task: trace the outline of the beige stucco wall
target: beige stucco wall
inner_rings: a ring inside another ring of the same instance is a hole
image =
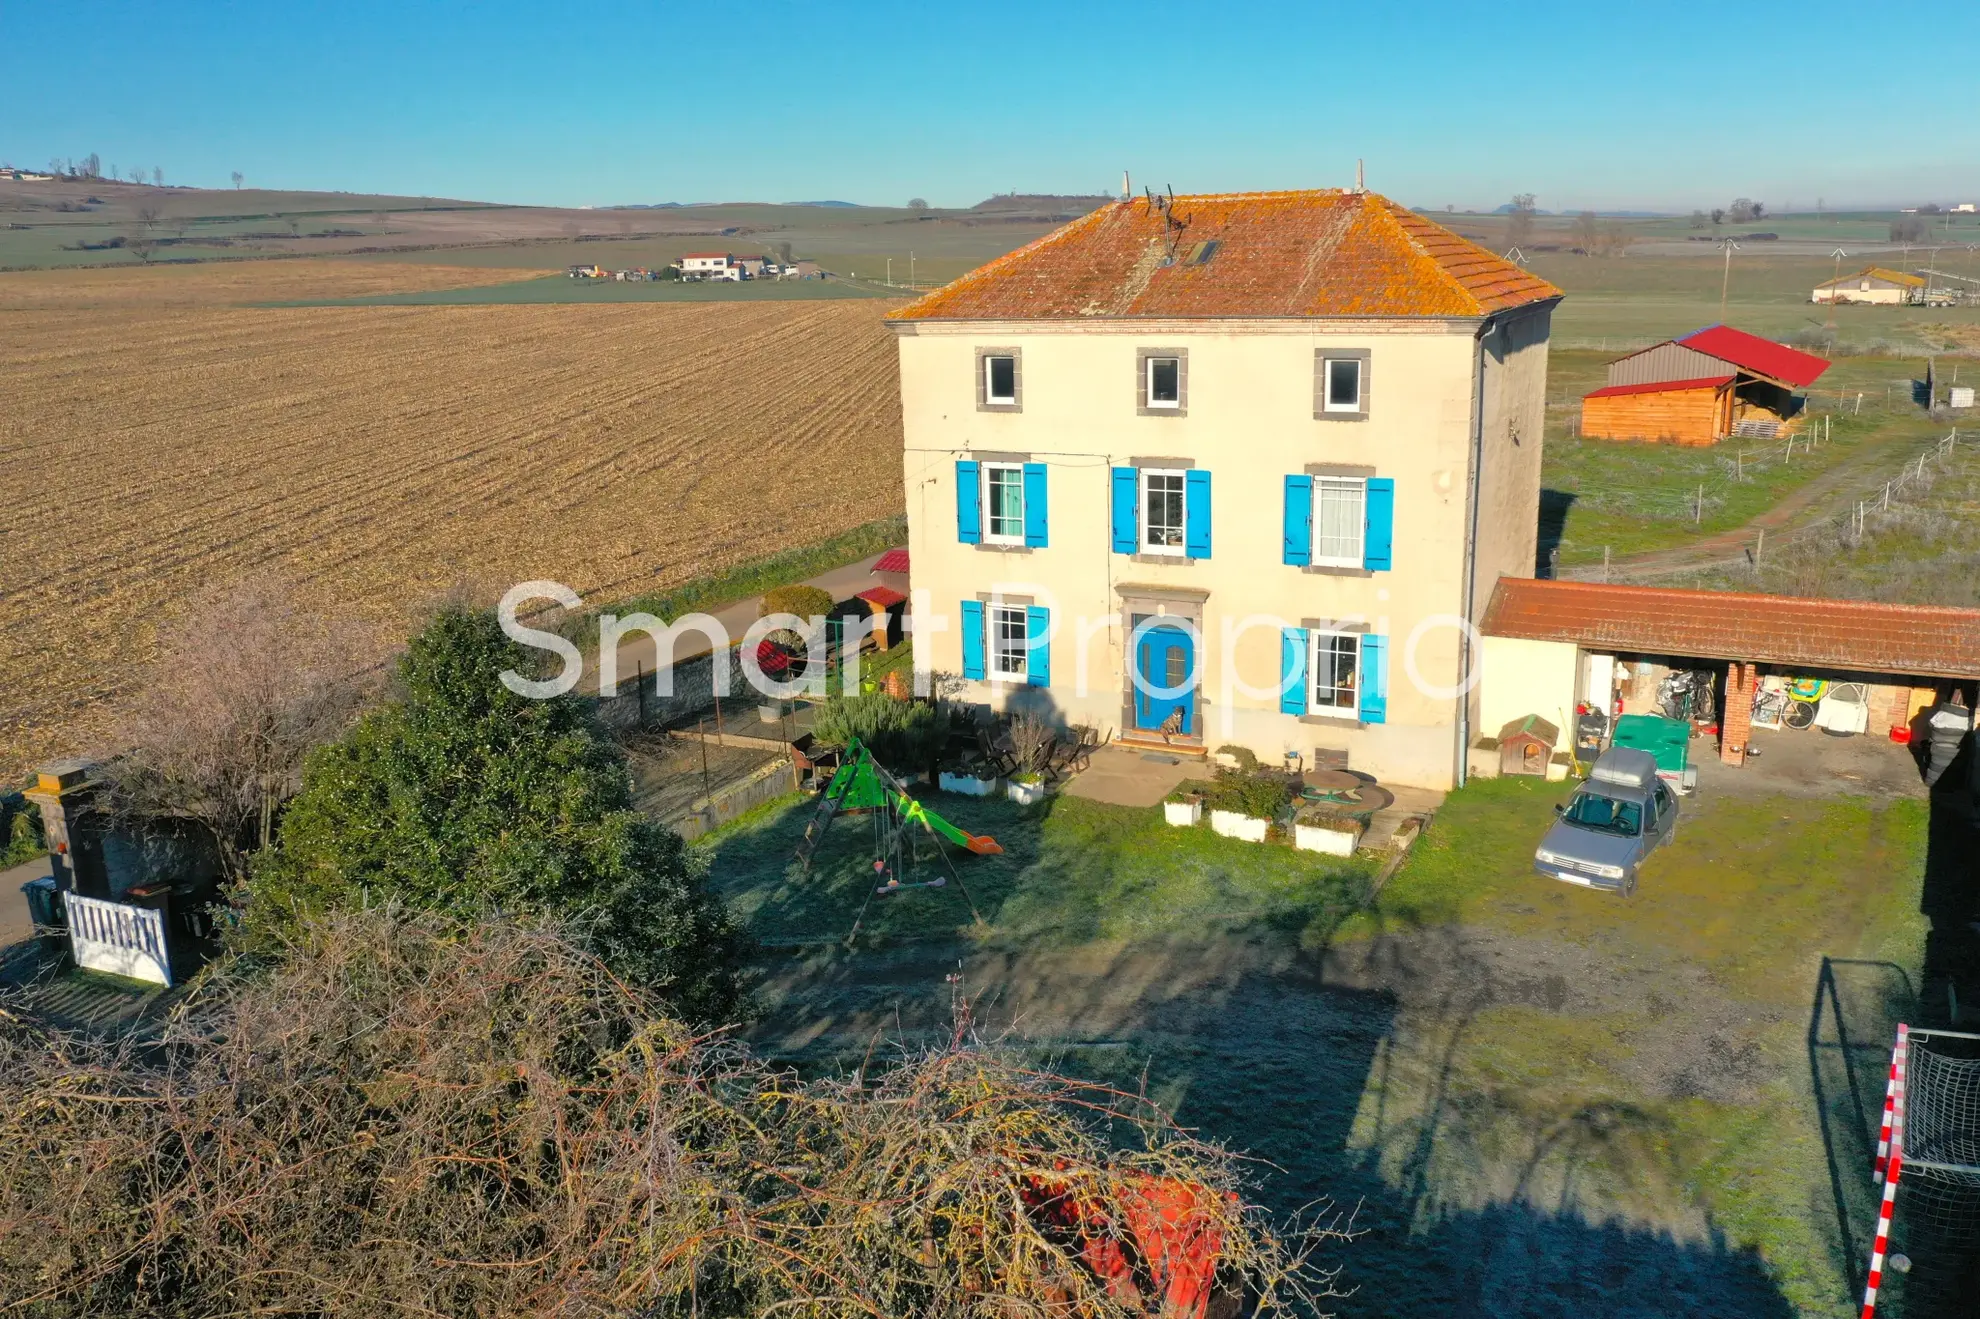
[[[1558,726],[1561,734],[1555,750],[1566,750],[1572,738],[1573,715],[1577,694],[1580,649],[1575,644],[1488,636],[1483,639],[1478,736],[1493,737],[1510,721],[1535,714]],[[1473,759],[1473,768],[1496,773],[1497,753]]]
[[[1861,289],[1857,282],[1848,282],[1837,288],[1819,287],[1813,291],[1812,302],[1825,303],[1833,299],[1845,302],[1865,304],[1902,305],[1906,300],[1906,291],[1893,286],[1873,284],[1868,290]]]
[[[1264,756],[1345,747],[1353,765],[1391,781],[1443,788],[1452,782],[1469,453],[1476,322],[1372,323],[1231,322],[1121,325],[916,324],[900,338],[912,583],[925,624],[916,641],[918,660],[945,674],[961,673],[960,601],[991,592],[1052,607],[1051,688],[1025,691],[1067,718],[1116,732],[1124,723],[1123,588],[1207,593],[1200,715],[1206,744],[1240,743]],[[1393,570],[1367,575],[1321,575],[1282,563],[1283,478],[1317,462],[1360,466],[1396,480]],[[1310,619],[1360,620],[1390,638],[1387,721],[1369,726],[1279,713],[1280,623]],[[1493,560],[1531,564],[1545,365],[1545,316],[1510,348],[1487,419],[1499,429],[1488,451]],[[1111,552],[1110,468],[1153,457],[1186,459],[1212,473],[1212,558],[1145,563]],[[1048,464],[1050,546],[1003,552],[957,540],[955,462],[994,453]],[[1313,417],[1315,348],[1367,349],[1369,417],[1361,422]],[[1188,357],[1185,416],[1137,415],[1136,349],[1185,349]],[[1022,412],[986,412],[976,409],[977,348],[1019,347]],[[1002,706],[1010,694],[991,684],[967,684],[966,695]]]

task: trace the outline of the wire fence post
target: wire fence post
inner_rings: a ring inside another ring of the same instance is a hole
[[[1603,580],[1606,584],[1610,579],[1610,546],[1604,545],[1603,570]]]
[[[1757,575],[1759,570],[1761,556],[1764,549],[1765,527],[1758,528],[1758,533],[1754,553],[1754,568]]]

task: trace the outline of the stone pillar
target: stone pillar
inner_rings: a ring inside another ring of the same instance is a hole
[[[1720,723],[1720,757],[1723,763],[1736,767],[1743,766],[1751,730],[1752,707],[1758,681],[1757,667],[1753,664],[1734,661],[1729,666],[1725,685],[1724,706]]]
[[[55,882],[60,891],[107,899],[110,895],[103,832],[90,817],[98,786],[91,773],[93,766],[81,760],[63,760],[37,770],[37,784],[23,794],[40,809]]]

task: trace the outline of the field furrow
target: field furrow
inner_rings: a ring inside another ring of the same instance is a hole
[[[118,704],[151,656],[157,624],[204,587],[264,570],[289,579],[312,606],[400,627],[435,595],[463,583],[492,595],[516,580],[549,576],[594,596],[644,590],[899,510],[899,395],[892,346],[874,302],[313,308],[202,307],[191,293],[95,307],[0,279],[0,457],[16,495],[0,514],[0,775],[13,779],[36,758],[100,747]],[[317,287],[330,275],[299,271],[292,283]]]

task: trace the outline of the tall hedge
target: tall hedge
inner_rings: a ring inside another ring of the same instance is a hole
[[[277,844],[261,857],[249,881],[241,934],[250,947],[263,935],[292,938],[297,924],[314,913],[390,902],[470,921],[492,913],[549,915],[568,921],[615,972],[662,993],[677,1011],[696,1021],[727,1021],[739,1004],[735,972],[744,942],[679,836],[634,811],[624,755],[601,733],[578,698],[530,699],[512,692],[498,679],[503,670],[532,674],[531,655],[502,634],[492,612],[456,608],[443,612],[413,641],[399,666],[399,692],[342,739],[311,754],[302,788],[281,822]]]

